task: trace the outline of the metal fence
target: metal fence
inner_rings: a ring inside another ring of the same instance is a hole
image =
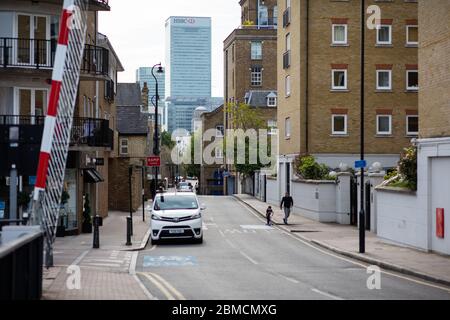
[[[56,41],[54,40],[31,39],[21,38],[0,38],[0,65],[4,67],[30,67],[38,69],[41,68],[52,68],[56,50]]]
[[[39,300],[42,295],[43,261],[43,232],[35,232],[20,237],[16,240],[3,244],[0,241],[0,300]]]

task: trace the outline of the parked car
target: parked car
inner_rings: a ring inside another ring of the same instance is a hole
[[[193,192],[193,188],[192,184],[191,184],[187,182],[181,182],[178,184],[177,191],[180,192]]]
[[[198,199],[195,193],[159,193],[155,198],[152,209],[151,222],[151,240],[153,245],[160,240],[167,239],[192,239],[197,243],[203,243],[202,217],[202,213],[206,208],[204,205],[200,206]]]

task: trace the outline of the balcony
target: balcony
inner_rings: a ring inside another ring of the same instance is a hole
[[[109,0],[89,0],[89,4],[88,9],[92,11],[110,11]]]
[[[277,29],[277,25],[278,19],[276,18],[268,18],[258,22],[258,25],[252,24],[243,24],[238,28],[241,29],[254,29],[258,30],[265,29]]]
[[[114,102],[115,96],[115,83],[113,80],[109,80],[105,82],[105,98],[107,101],[111,103]]]
[[[53,68],[57,44],[55,40],[30,39],[14,38],[0,38],[0,67],[9,72],[13,71],[22,73],[25,71],[37,72],[37,70],[46,70],[48,73]],[[101,47],[90,45],[85,45],[85,48],[80,70],[81,70],[80,80],[109,80],[109,50]]]
[[[82,118],[75,117],[73,120],[73,124],[70,139],[70,148],[91,147],[100,147],[113,149],[113,131],[109,127],[109,121],[104,119]],[[35,127],[40,130],[35,132],[41,132],[45,122],[45,117],[39,116],[27,116],[5,115],[0,115],[0,132],[6,132],[7,128],[11,126],[28,127],[26,128]],[[32,144],[41,144],[41,136],[35,136]],[[8,143],[8,141],[4,141],[0,138],[0,143]],[[7,135],[5,134],[3,139],[7,139]]]
[[[283,54],[283,69],[288,69],[290,67],[291,63],[291,51],[289,50],[287,51]]]
[[[290,7],[286,9],[283,14],[283,27],[286,28],[291,22],[291,11]]]

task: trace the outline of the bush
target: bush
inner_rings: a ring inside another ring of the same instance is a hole
[[[413,146],[412,147],[406,148],[402,157],[399,163],[399,171],[400,173],[408,184],[411,190],[417,190],[417,148]]]
[[[297,169],[297,173],[303,178],[309,180],[326,180],[331,178],[328,175],[330,171],[326,165],[317,163],[313,156],[308,155],[302,157],[298,159]]]

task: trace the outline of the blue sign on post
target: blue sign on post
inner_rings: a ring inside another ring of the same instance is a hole
[[[35,186],[36,182],[36,176],[29,176],[29,185],[31,186]]]
[[[6,206],[5,202],[0,201],[0,219],[4,219],[4,215],[5,207]]]
[[[368,167],[367,166],[367,161],[363,160],[358,160],[360,161],[356,161],[355,164],[355,168],[359,169],[364,168]]]

